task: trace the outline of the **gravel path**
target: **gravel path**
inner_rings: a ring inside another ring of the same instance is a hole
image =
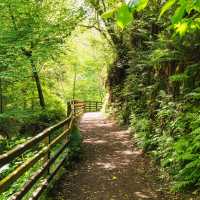
[[[151,168],[150,160],[144,155],[142,151],[136,148],[131,140],[129,132],[125,129],[120,127],[113,122],[107,119],[100,113],[86,113],[81,120],[80,128],[84,138],[83,149],[83,159],[71,172],[64,174],[51,193],[54,200],[142,200],[146,199],[159,200],[171,200],[180,199],[179,197],[170,195],[166,190],[161,182],[156,177],[156,170]]]

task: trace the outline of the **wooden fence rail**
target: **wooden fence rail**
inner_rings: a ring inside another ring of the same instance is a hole
[[[0,168],[9,163],[13,161],[18,157],[21,157],[25,153],[31,150],[40,144],[45,142],[42,148],[38,149],[37,153],[23,162],[24,163],[16,167],[16,169],[0,181],[0,194],[5,191],[26,172],[30,169],[41,160],[43,164],[40,169],[35,173],[31,177],[18,192],[12,195],[11,200],[19,200],[23,199],[26,194],[30,191],[40,178],[44,179],[41,185],[32,195],[29,199],[35,200],[39,198],[43,191],[48,187],[49,183],[53,178],[59,170],[65,161],[67,157],[67,153],[65,151],[69,143],[69,135],[72,130],[76,124],[77,120],[80,116],[85,110],[85,104],[73,102],[73,103],[68,104],[68,118],[62,121],[57,124],[46,129],[34,137],[23,144],[18,145],[17,147],[0,156]],[[60,147],[52,157],[51,154],[52,148],[59,143]],[[50,167],[55,164],[59,157],[61,159],[60,163],[56,166],[53,172],[51,172]],[[58,130],[62,132],[53,138],[53,133]],[[60,130],[62,128],[65,130]]]
[[[99,111],[102,107],[102,103],[93,101],[78,101],[76,100],[68,102],[68,107],[67,112],[68,118],[46,129],[29,140],[24,143],[19,145],[13,149],[4,154],[0,155],[0,168],[12,162],[17,158],[23,156],[27,152],[33,149],[38,146],[42,143],[43,147],[37,149],[36,153],[30,158],[24,161],[21,165],[17,166],[15,170],[10,173],[0,181],[0,194],[5,191],[9,189],[11,185],[26,173],[30,169],[40,161],[42,162],[40,169],[35,173],[32,176],[23,186],[19,191],[12,195],[11,200],[20,200],[24,198],[41,178],[43,179],[40,185],[32,194],[29,200],[36,200],[40,197],[42,193],[48,186],[50,182],[54,177],[63,165],[67,157],[67,152],[65,151],[69,143],[69,136],[73,129],[76,125],[77,119],[85,112],[94,112]],[[51,154],[52,148],[56,146],[59,143],[59,148],[52,157]],[[60,160],[52,173],[50,167],[57,162],[58,158],[60,158]],[[55,136],[54,133],[56,131],[61,132]],[[62,128],[64,130],[59,130]]]
[[[80,112],[78,111],[85,112],[97,112],[101,110],[102,108],[102,102],[94,101],[84,101],[74,100],[73,104],[78,106],[78,110],[76,107],[76,112]],[[73,102],[68,102],[71,103]]]
[[[97,112],[101,110],[102,108],[102,102],[90,101],[86,101],[84,102],[85,104],[85,112]]]

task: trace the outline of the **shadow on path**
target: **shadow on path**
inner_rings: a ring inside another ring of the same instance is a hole
[[[84,151],[83,159],[72,172],[64,174],[51,193],[55,200],[143,200],[147,199],[158,200],[174,200],[180,198],[170,196],[168,193],[163,191],[161,182],[155,181],[155,176],[152,172],[149,159],[144,156],[142,152],[133,146],[129,133],[126,129],[121,128],[114,123],[105,118],[101,113],[86,113],[82,118],[80,126],[84,139],[83,147]]]

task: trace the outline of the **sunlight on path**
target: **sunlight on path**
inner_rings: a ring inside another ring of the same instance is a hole
[[[125,129],[120,128],[114,123],[106,118],[100,113],[86,113],[82,118],[80,126],[84,139],[83,149],[84,149],[83,161],[80,162],[72,172],[70,172],[63,176],[52,193],[56,200],[66,199],[67,200],[129,200],[152,199],[159,200],[164,199],[168,200],[172,198],[160,191],[160,186],[158,182],[156,184],[153,173],[151,176],[150,164],[148,159],[143,154],[143,152],[133,147],[129,132]]]

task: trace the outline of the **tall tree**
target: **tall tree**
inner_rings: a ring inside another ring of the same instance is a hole
[[[67,38],[72,32],[83,15],[82,10],[73,10],[71,4],[72,2],[67,0],[63,1],[55,1],[51,0],[43,1],[38,1],[32,0],[27,2],[22,0],[19,1],[8,0],[0,2],[0,7],[1,11],[0,17],[2,22],[1,26],[0,35],[1,35],[0,42],[3,48],[1,51],[1,59],[2,67],[11,68],[15,68],[15,72],[19,73],[14,75],[18,77],[23,76],[32,76],[35,81],[39,99],[40,105],[43,109],[45,106],[45,102],[39,74],[39,69],[50,59],[52,55],[57,56],[62,52]],[[19,69],[25,69],[28,75],[24,74],[23,70]]]

